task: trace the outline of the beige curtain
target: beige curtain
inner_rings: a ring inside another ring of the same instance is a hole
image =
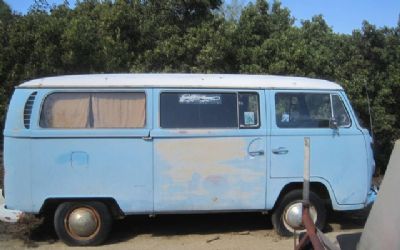
[[[45,101],[43,106],[41,119],[40,123],[41,127],[48,128],[89,128],[89,106],[90,94],[86,93],[56,93],[48,96]]]
[[[145,93],[92,93],[93,126],[95,128],[140,128],[145,126],[145,115],[146,111],[145,104]]]

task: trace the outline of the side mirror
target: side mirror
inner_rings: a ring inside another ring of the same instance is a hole
[[[337,120],[333,117],[332,117],[329,122],[329,127],[332,129],[336,129],[334,130],[338,129],[338,124]]]

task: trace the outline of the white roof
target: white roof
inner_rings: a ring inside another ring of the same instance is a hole
[[[262,89],[266,88],[285,89],[311,89],[334,90],[342,90],[341,86],[333,82],[323,80],[301,77],[274,76],[268,75],[254,75],[232,74],[92,74],[88,75],[71,75],[41,78],[29,81],[18,86],[22,88],[113,88],[151,87],[170,88],[205,88]]]

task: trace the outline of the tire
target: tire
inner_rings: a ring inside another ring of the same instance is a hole
[[[81,202],[64,202],[57,207],[54,217],[54,228],[59,238],[66,244],[70,246],[94,246],[103,243],[106,239],[111,229],[112,222],[112,218],[108,209],[104,203],[94,201],[92,202],[87,202],[83,201]]]
[[[293,190],[284,195],[283,197],[277,205],[271,217],[272,223],[276,231],[279,235],[288,237],[293,235],[295,230],[286,223],[285,216],[286,211],[293,205],[302,201],[302,190]],[[321,230],[324,228],[326,220],[326,208],[322,200],[314,193],[310,191],[310,208],[311,212],[316,218],[313,219],[315,224],[317,228]],[[304,230],[304,227],[296,230],[299,231]]]

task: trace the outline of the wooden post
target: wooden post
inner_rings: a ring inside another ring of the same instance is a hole
[[[304,180],[303,185],[303,200],[308,204],[309,204],[309,200],[310,182],[310,139],[309,137],[305,137],[304,140],[304,171],[303,176]]]

